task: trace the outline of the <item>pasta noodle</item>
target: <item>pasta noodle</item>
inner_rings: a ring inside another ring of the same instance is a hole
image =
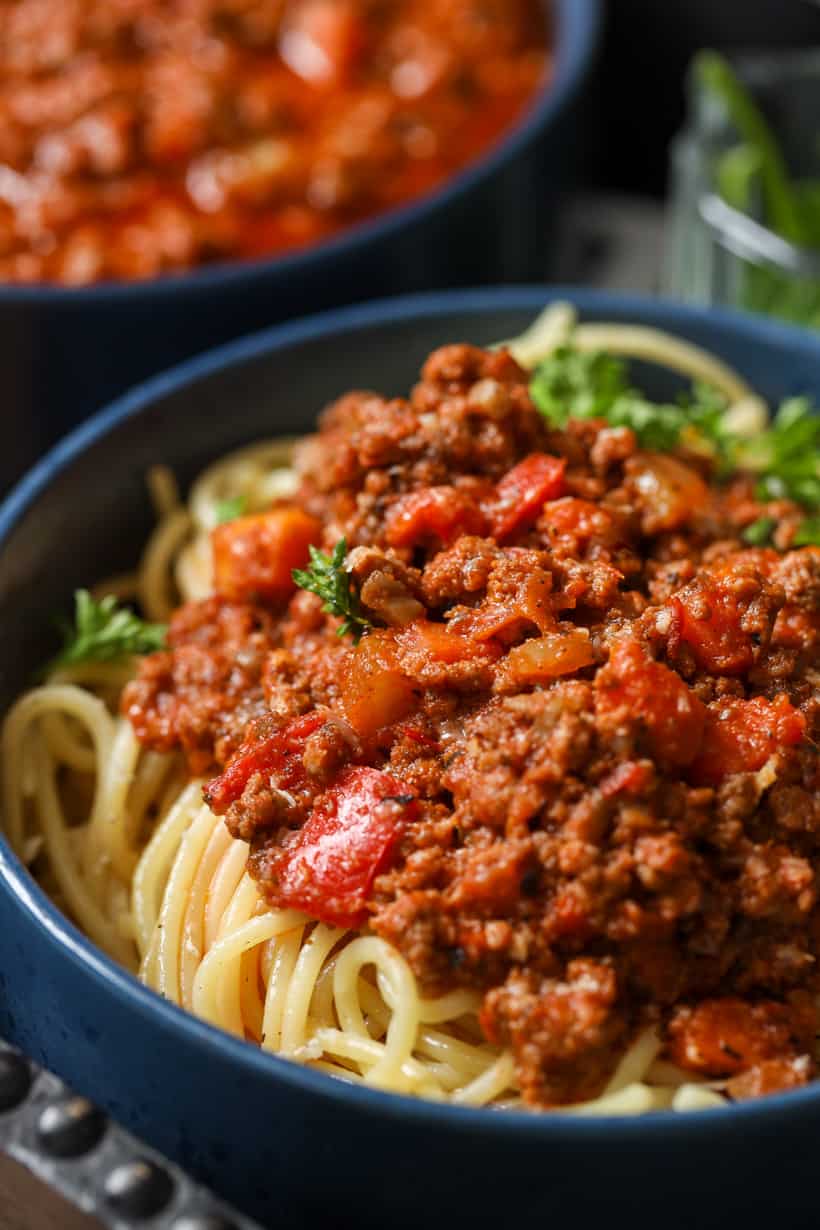
[[[117,714],[117,696],[132,672],[133,663],[89,663],[60,669],[14,704],[1,732],[4,824],[11,844],[93,941],[160,994],[212,1023],[263,1048],[349,1081],[467,1106],[519,1106],[513,1057],[484,1041],[478,1022],[479,994],[465,990],[425,1000],[405,959],[381,938],[326,926],[295,910],[271,909],[246,871],[248,850],[202,802],[202,782],[187,780],[180,758],[142,749],[129,723]],[[135,577],[122,577],[98,591],[137,597],[148,618],[164,620],[178,602],[210,593],[209,533],[218,522],[221,502],[239,500],[248,513],[295,491],[290,442],[277,440],[240,450],[212,466],[196,481],[184,505],[169,472],[158,466],[148,480],[159,519]],[[579,348],[602,348],[650,360],[714,384],[755,420],[760,402],[737,375],[703,351],[653,330],[609,324],[576,326],[572,308],[557,304],[510,346],[528,368],[570,337]],[[723,1103],[719,1088],[698,1082],[659,1058],[660,1040],[652,1029],[636,1037],[599,1099],[561,1112],[574,1115],[635,1114],[666,1108],[685,1112]]]

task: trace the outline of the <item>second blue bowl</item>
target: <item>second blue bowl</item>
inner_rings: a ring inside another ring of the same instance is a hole
[[[496,148],[423,200],[358,226],[330,242],[288,257],[249,263],[233,263],[140,283],[106,284],[79,289],[0,286],[0,366],[4,374],[4,448],[0,463],[0,491],[61,433],[126,388],[192,354],[255,329],[328,307],[401,292],[483,283],[543,278],[558,192],[568,175],[575,146],[574,104],[588,73],[600,22],[602,0],[544,0],[556,24],[554,76],[537,97],[529,113]]]

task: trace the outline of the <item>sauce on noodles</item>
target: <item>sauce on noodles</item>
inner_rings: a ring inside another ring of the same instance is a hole
[[[139,573],[143,608],[154,619],[169,614],[168,567],[187,601],[172,614],[166,648],[130,664],[65,666],[13,710],[4,730],[5,813],[11,837],[82,926],[120,960],[138,958],[142,977],[168,997],[263,1046],[353,1080],[454,1101],[574,1108],[581,1113],[699,1107],[801,1085],[815,1075],[820,800],[816,744],[820,549],[792,545],[806,513],[788,500],[760,502],[747,475],[720,482],[703,452],[648,450],[632,429],[592,418],[551,427],[532,404],[527,337],[510,350],[451,345],[432,354],[408,400],[352,392],[324,411],[318,434],[296,445],[242,451],[201,478],[184,509],[161,472],[153,484],[164,515]],[[611,332],[616,342],[713,381],[747,414],[753,399],[741,380],[703,353],[646,331]],[[765,517],[776,522],[776,545],[748,546],[742,534]],[[554,313],[535,339],[536,350],[554,346]]]

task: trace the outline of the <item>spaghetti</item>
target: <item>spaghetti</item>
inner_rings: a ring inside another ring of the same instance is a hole
[[[248,849],[203,802],[203,781],[191,778],[180,754],[142,747],[129,721],[118,713],[121,691],[134,672],[134,660],[59,665],[43,684],[20,698],[5,720],[2,737],[3,817],[10,842],[56,902],[97,945],[164,997],[225,1030],[278,1054],[352,1082],[469,1106],[519,1106],[522,1099],[511,1050],[488,1042],[478,1020],[482,996],[474,989],[454,989],[435,998],[425,997],[404,955],[376,933],[328,925],[295,908],[271,908],[248,871]],[[248,514],[295,495],[290,443],[274,441],[241,450],[211,467],[195,484],[183,506],[169,472],[157,468],[149,482],[159,521],[135,575],[119,578],[106,590],[138,602],[148,618],[165,621],[179,600],[202,600],[212,591],[210,537],[225,501],[238,501]],[[757,428],[762,405],[738,375],[698,349],[654,331],[603,325],[576,326],[571,309],[559,304],[511,347],[520,362],[530,368],[571,338],[575,346],[642,357],[715,384],[729,399],[728,417]],[[562,1109],[571,1115],[636,1114],[668,1107],[682,1111],[723,1104],[722,1084],[678,1067],[662,1054],[661,1036],[653,1024],[635,1035],[599,1096]]]

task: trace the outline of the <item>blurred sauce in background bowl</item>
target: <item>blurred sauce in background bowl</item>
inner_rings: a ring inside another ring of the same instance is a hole
[[[575,146],[573,105],[587,77],[599,27],[600,0],[531,0],[543,4],[552,39],[547,68],[533,93],[531,70],[517,66],[530,89],[506,88],[506,124],[490,123],[485,109],[481,141],[467,142],[456,123],[449,134],[460,148],[398,187],[388,174],[360,206],[328,210],[315,235],[283,236],[280,217],[251,235],[250,214],[234,213],[226,238],[213,226],[199,255],[183,223],[169,230],[180,246],[170,260],[133,247],[126,253],[103,213],[68,257],[58,238],[56,254],[42,237],[27,255],[7,239],[0,267],[0,350],[5,378],[6,444],[0,466],[0,488],[67,428],[137,380],[216,343],[268,324],[324,307],[399,291],[543,277],[556,198],[571,166]],[[6,30],[5,99],[17,73],[25,118],[35,128],[40,104],[15,57],[26,44]],[[37,157],[59,168],[107,147],[81,128],[75,141],[45,141]],[[14,149],[6,151],[6,214],[20,210],[8,200],[32,190],[27,176],[13,177]],[[296,39],[286,56],[304,77],[323,70]],[[281,7],[273,0],[249,6],[224,0],[225,13],[250,9],[269,16]],[[289,216],[308,223],[319,211],[297,207]],[[43,41],[43,62],[65,53]],[[199,192],[205,194],[208,166],[198,166]],[[220,189],[219,175],[210,164],[210,188]],[[83,67],[83,56],[70,57],[71,72]],[[323,176],[317,175],[312,189],[316,203]],[[482,114],[477,98],[469,103],[479,121]],[[13,145],[15,134],[7,123],[4,138]],[[208,256],[216,262],[185,270]],[[111,145],[119,130],[111,114]],[[93,97],[93,73],[86,84]],[[522,12],[530,0],[517,0]],[[50,87],[60,89],[59,74]],[[143,229],[146,246],[152,233]]]

